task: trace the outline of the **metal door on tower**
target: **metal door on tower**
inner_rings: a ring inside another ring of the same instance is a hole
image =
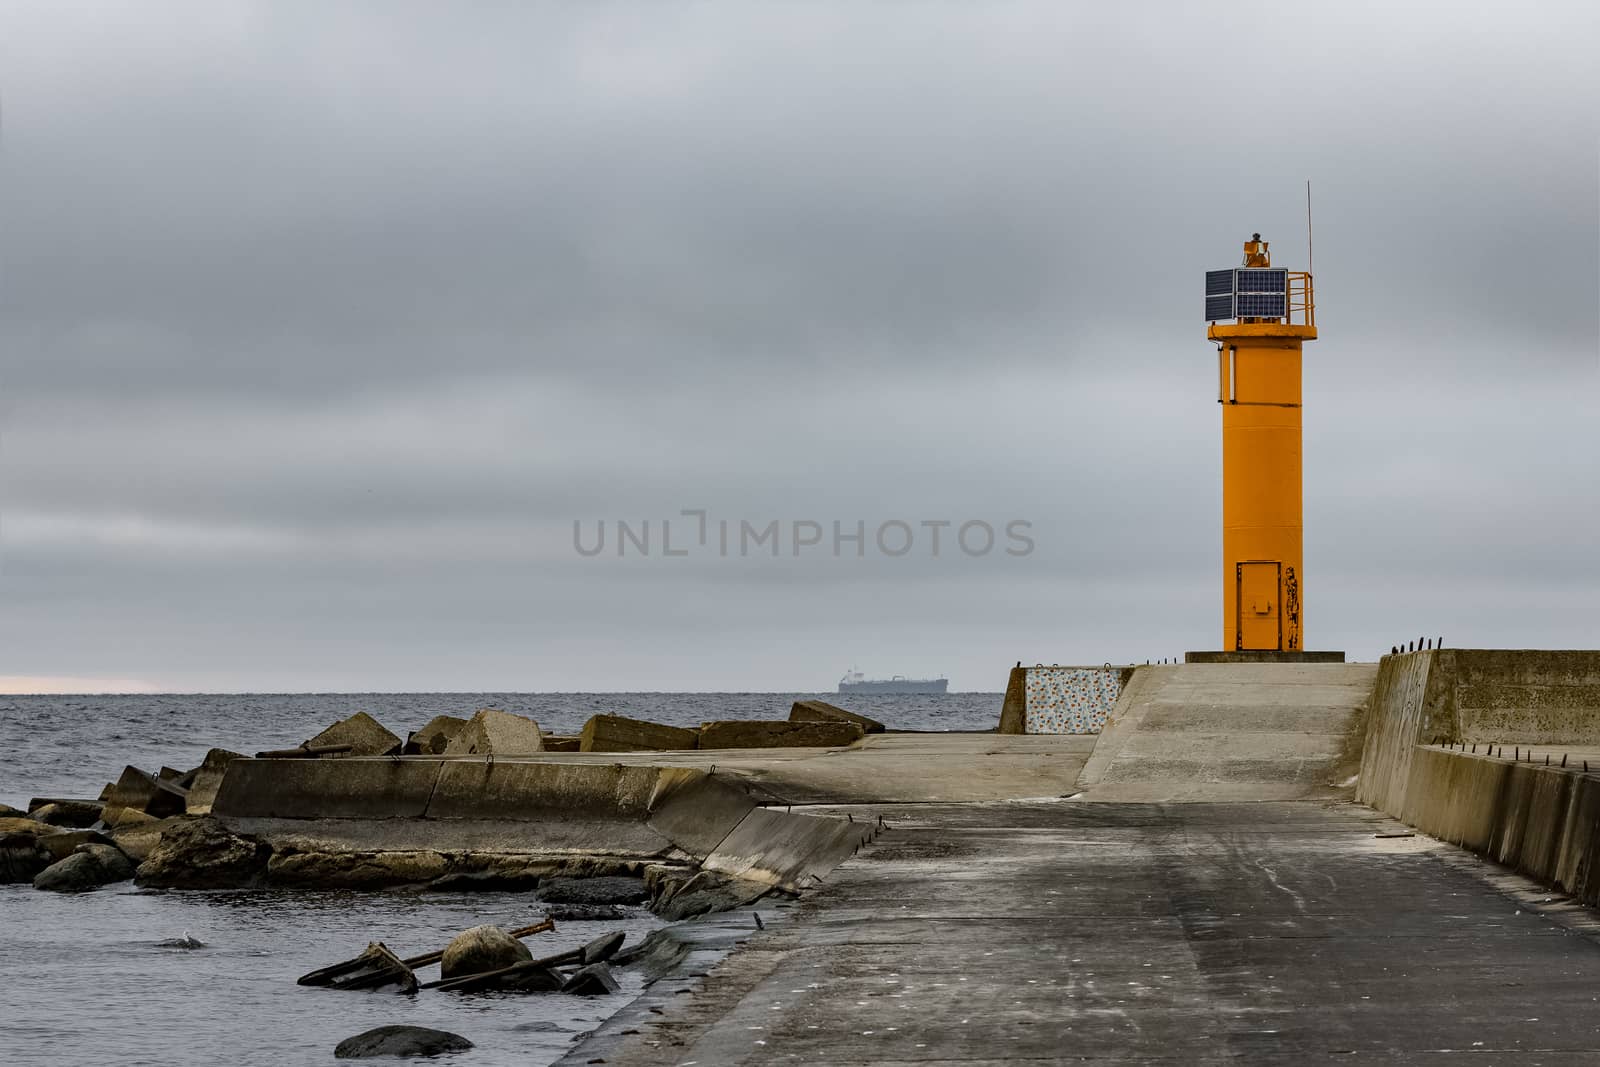
[[[1245,562],[1237,564],[1238,647],[1243,650],[1277,650],[1281,648],[1281,613],[1280,608],[1281,564],[1277,562]]]

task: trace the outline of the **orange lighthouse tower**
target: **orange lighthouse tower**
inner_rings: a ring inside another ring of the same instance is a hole
[[[1223,446],[1223,635],[1225,651],[1299,653],[1306,648],[1302,491],[1302,344],[1317,338],[1311,274],[1273,267],[1268,244],[1257,233],[1246,243],[1241,267],[1206,272],[1207,336],[1217,345]]]

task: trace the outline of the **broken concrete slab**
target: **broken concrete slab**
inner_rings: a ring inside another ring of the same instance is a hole
[[[545,734],[542,739],[544,752],[577,752],[581,750],[581,738],[577,735],[561,735]]]
[[[774,888],[771,884],[722,874],[712,870],[702,870],[674,892],[657,903],[652,910],[666,921],[676,921],[704,914],[728,910],[754,902]]]
[[[730,749],[776,747],[845,747],[860,741],[866,732],[862,726],[854,722],[808,721],[727,720],[702,723],[699,738],[699,749]]]
[[[431,719],[420,729],[410,734],[403,748],[403,754],[412,755],[437,755],[444,754],[450,743],[468,723],[467,719],[449,715],[439,715]]]
[[[157,817],[141,811],[108,803],[102,810],[101,823],[107,829],[121,829],[156,823],[160,821]]]
[[[479,755],[505,757],[533,755],[542,751],[542,736],[538,724],[532,719],[491,708],[477,711],[448,744],[444,755]]]
[[[616,715],[598,714],[587,720],[580,736],[580,752],[608,752],[692,750],[696,748],[698,733],[695,729],[671,726]]]
[[[878,721],[819,700],[801,700],[793,703],[789,717],[791,722],[810,721],[839,722],[851,722],[861,726],[864,732],[869,734],[885,732],[886,726]]]
[[[335,724],[303,743],[302,747],[308,749],[323,748],[348,744],[352,746],[345,756],[373,756],[398,753],[401,747],[400,738],[385,728],[369,714],[364,712],[358,712]]]
[[[560,991],[564,993],[580,995],[605,995],[618,992],[621,988],[606,963],[598,962],[581,968],[570,976],[562,985]]]

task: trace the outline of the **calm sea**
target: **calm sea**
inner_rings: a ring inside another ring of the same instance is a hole
[[[603,998],[422,993],[413,998],[298,988],[294,977],[382,940],[403,956],[437,949],[463,928],[485,922],[522,926],[539,913],[538,904],[518,894],[210,892],[142,892],[126,884],[75,896],[38,892],[27,886],[0,886],[0,959],[5,963],[5,1007],[0,1012],[0,1064],[258,1065],[335,1064],[332,1049],[340,1039],[379,1025],[402,1023],[451,1029],[479,1045],[454,1061],[483,1067],[548,1064],[638,991],[638,979],[624,972],[624,992]],[[93,797],[129,763],[146,769],[195,767],[210,746],[245,752],[296,745],[343,716],[365,709],[401,737],[438,713],[467,714],[487,705],[531,716],[548,732],[576,733],[589,715],[604,711],[688,726],[712,719],[785,717],[792,700],[820,694],[723,693],[531,694],[412,694],[168,695],[0,698],[0,801],[21,808],[33,796]],[[984,730],[997,724],[1000,694],[851,697],[846,705],[901,730]],[[642,910],[624,924],[564,922],[538,949],[558,952],[613,929],[626,929],[631,943],[657,924]],[[206,944],[197,950],[162,946],[187,932]]]

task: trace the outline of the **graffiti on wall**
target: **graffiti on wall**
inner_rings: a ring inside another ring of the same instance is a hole
[[[1121,692],[1120,673],[1118,669],[1048,666],[1035,666],[1026,671],[1024,732],[1031,734],[1091,734],[1100,732]]]

